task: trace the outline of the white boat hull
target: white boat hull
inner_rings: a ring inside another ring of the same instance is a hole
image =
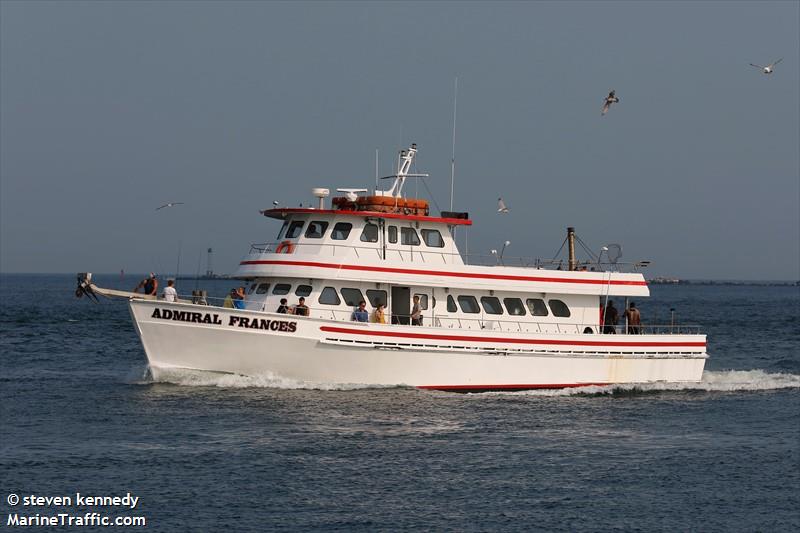
[[[444,328],[365,324],[157,301],[130,300],[130,308],[151,368],[156,375],[160,369],[181,368],[249,375],[271,374],[303,382],[377,385],[403,385],[442,390],[513,390],[631,383],[700,381],[707,356],[704,335],[581,335],[454,331]]]

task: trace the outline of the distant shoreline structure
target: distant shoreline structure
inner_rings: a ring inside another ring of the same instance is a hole
[[[647,283],[651,285],[691,285],[710,286],[712,285],[719,286],[800,286],[800,280],[795,281],[779,280],[725,280],[703,279],[683,279],[668,277],[655,277],[657,278],[648,279]]]

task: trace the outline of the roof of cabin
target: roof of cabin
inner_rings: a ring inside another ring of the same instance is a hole
[[[447,218],[417,215],[409,215],[398,213],[387,213],[381,212],[360,210],[356,211],[352,210],[301,208],[274,208],[261,211],[267,217],[278,219],[283,219],[292,214],[309,214],[362,217],[407,220],[437,223],[441,223],[449,225],[472,225],[472,221],[468,219]]]

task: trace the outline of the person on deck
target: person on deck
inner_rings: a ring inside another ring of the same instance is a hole
[[[167,287],[164,288],[163,293],[162,292],[164,301],[169,302],[177,302],[177,292],[174,286],[174,280],[170,279],[167,282]]]
[[[642,330],[641,323],[641,316],[639,311],[636,307],[634,302],[630,302],[628,309],[625,310],[624,315],[627,320],[629,333],[634,334],[641,334]]]
[[[237,296],[237,292],[235,288],[233,288],[226,297],[223,302],[223,307],[226,308],[234,308],[234,300]]]
[[[619,316],[618,310],[615,307],[612,300],[609,300],[607,306],[605,310],[604,321],[604,327],[603,332],[607,334],[616,334],[616,325],[618,324]]]
[[[373,322],[381,324],[386,324],[385,308],[385,304],[379,303],[373,314]]]
[[[239,287],[232,293],[232,297],[234,308],[239,309],[245,309],[245,287]]]
[[[132,292],[137,293],[140,288],[142,288],[145,295],[153,296],[157,296],[158,286],[158,282],[155,274],[151,272],[148,277],[142,280]]]
[[[277,313],[282,314],[290,314],[289,312],[289,308],[287,304],[288,303],[286,298],[281,298],[280,300],[280,304],[276,311]]]
[[[413,304],[411,316],[411,321],[412,325],[417,326],[422,326],[423,317],[421,311],[420,298],[418,295],[414,295],[413,300]]]
[[[368,322],[369,315],[366,309],[366,301],[360,301],[358,306],[355,310],[352,315],[352,320],[359,322]]]
[[[309,308],[305,304],[305,297],[300,297],[297,304],[294,308],[294,314],[300,316],[309,316]]]

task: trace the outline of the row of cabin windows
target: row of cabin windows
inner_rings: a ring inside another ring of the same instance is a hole
[[[294,221],[283,225],[278,238],[294,239],[301,236],[305,221]],[[438,230],[424,229],[421,232],[423,240],[428,247],[444,248],[444,238]],[[327,221],[310,221],[306,230],[304,238],[323,238],[329,225]],[[399,236],[401,245],[417,246],[421,244],[419,236],[414,228],[408,227],[400,227]],[[352,229],[352,223],[339,222],[334,225],[331,234],[331,240],[347,240]],[[379,230],[377,225],[372,223],[366,223],[359,238],[363,242],[378,242]],[[398,226],[388,226],[388,242],[394,244],[398,243]],[[280,236],[286,228],[284,237]]]
[[[464,314],[476,314],[481,312],[481,306],[486,314],[497,315],[503,315],[503,304],[508,315],[521,316],[526,315],[526,308],[521,299],[512,297],[504,298],[501,305],[500,299],[492,296],[484,296],[480,298],[480,307],[476,297],[469,295],[461,295],[457,297],[458,305],[452,295],[448,295],[447,302],[447,311],[453,313],[458,312],[459,307]],[[525,301],[528,310],[532,316],[548,316],[551,311],[553,316],[566,318],[572,316],[569,308],[563,301],[556,299],[549,299],[546,304],[543,299],[535,298],[530,298]],[[387,291],[371,289],[366,290],[366,300],[360,289],[352,288],[342,288],[341,293],[346,305],[354,307],[358,305],[360,301],[369,301],[372,307],[376,307],[381,304],[386,305],[387,299]],[[328,286],[323,289],[318,299],[319,304],[340,306],[342,299],[335,288]],[[292,284],[278,283],[273,287],[272,295],[285,295],[291,292]],[[312,291],[311,285],[297,285],[294,295],[298,297],[308,297]],[[270,283],[262,283],[257,285],[253,284],[250,289],[250,293],[265,294],[269,291]],[[420,298],[420,307],[425,311],[428,307],[428,294],[417,294]]]
[[[466,314],[476,314],[481,312],[481,306],[486,314],[503,315],[503,307],[499,298],[491,296],[484,296],[480,298],[480,307],[475,296],[467,295],[461,295],[457,297],[458,307],[452,295],[448,295],[447,304],[447,312],[457,312],[460,306],[461,311]],[[525,302],[529,311],[532,316],[549,316],[548,307],[553,316],[565,318],[570,317],[571,313],[568,307],[563,301],[556,299],[549,299],[546,305],[544,299],[534,298],[528,298]],[[521,299],[510,297],[502,299],[506,312],[510,315],[523,317],[526,313],[526,309]]]

